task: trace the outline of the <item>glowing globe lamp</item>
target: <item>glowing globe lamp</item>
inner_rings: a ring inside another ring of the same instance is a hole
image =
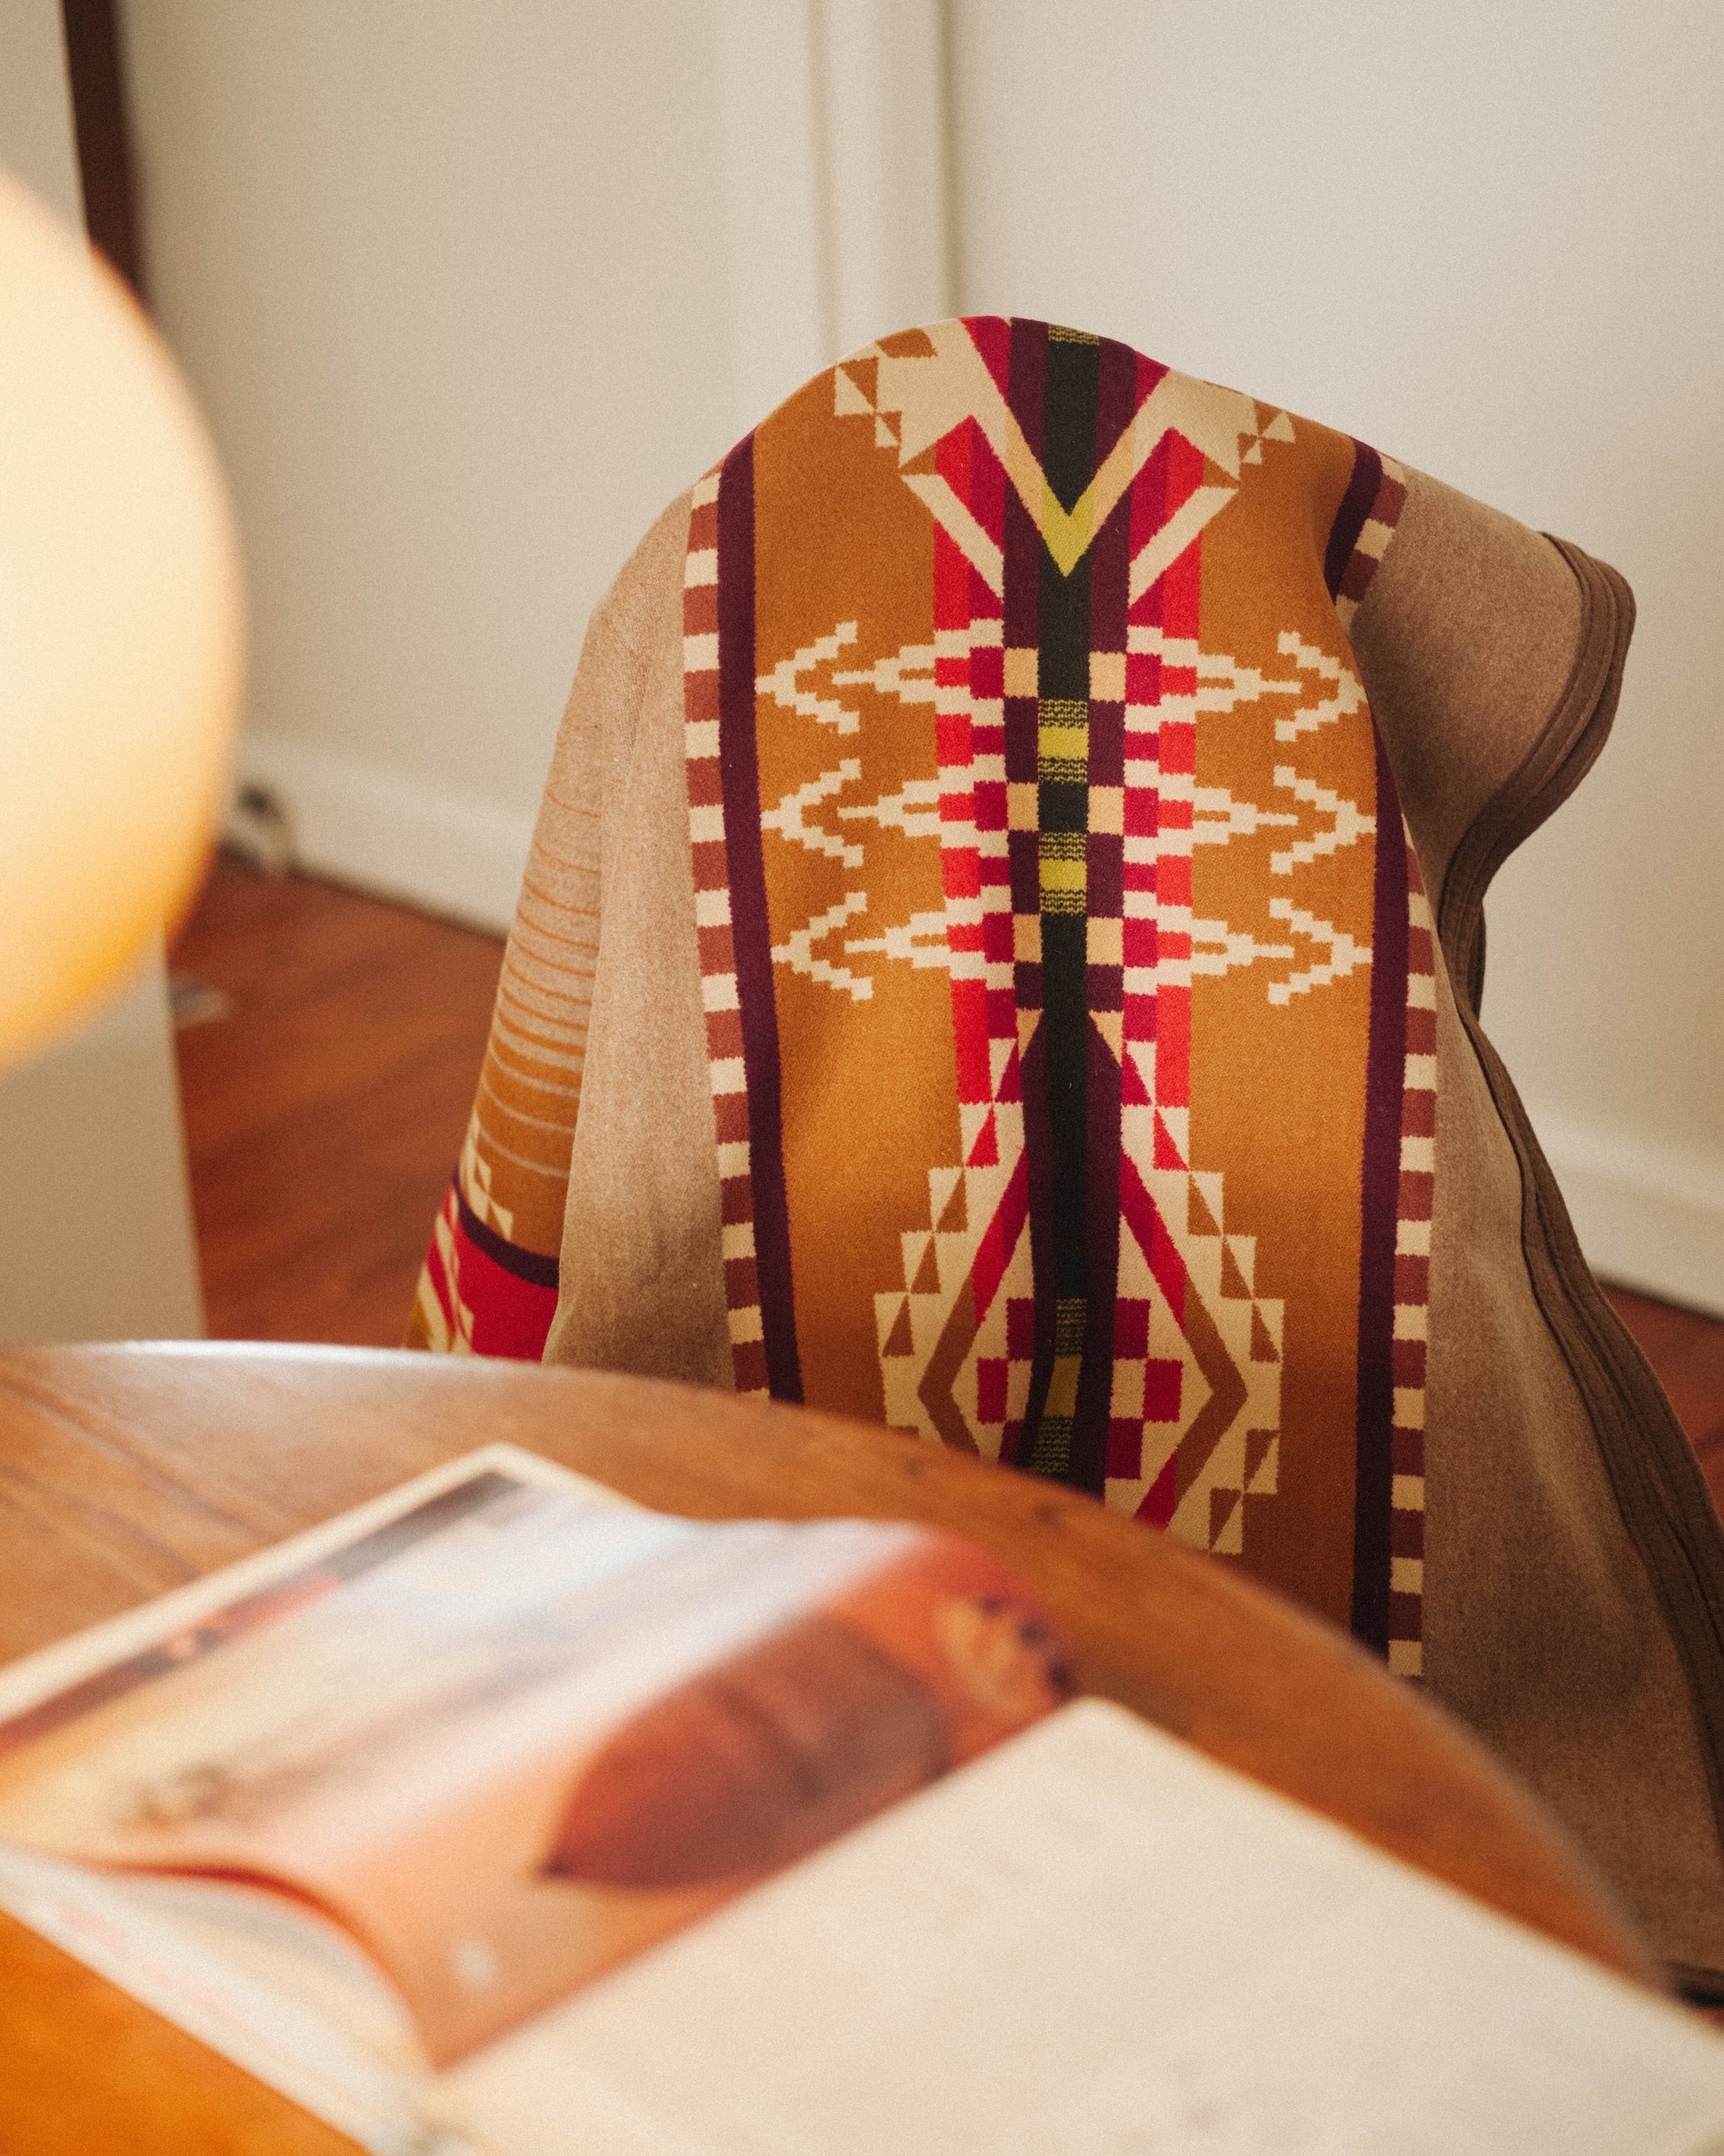
[[[0,174],[0,1065],[46,1040],[127,975],[190,899],[221,805],[244,670],[243,602],[235,535],[215,459],[188,393],[166,351],[123,287],[76,235],[4,172]]]

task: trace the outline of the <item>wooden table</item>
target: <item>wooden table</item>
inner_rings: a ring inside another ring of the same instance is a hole
[[[1610,1893],[1547,1814],[1464,1733],[1342,1638],[1232,1574],[1066,1491],[909,1439],[815,1414],[610,1375],[363,1350],[167,1345],[0,1350],[0,1661],[10,1660],[296,1532],[482,1443],[506,1439],[559,1460],[653,1507],[698,1516],[853,1514],[921,1520],[965,1531],[998,1552],[1044,1594],[1064,1624],[1082,1688],[1123,1702],[1211,1755],[1339,1820],[1372,1841],[1635,1979],[1655,1981],[1650,1961]],[[9,1920],[0,1919],[0,2148],[44,2156],[194,2156],[236,2150],[324,2156],[353,2146]]]

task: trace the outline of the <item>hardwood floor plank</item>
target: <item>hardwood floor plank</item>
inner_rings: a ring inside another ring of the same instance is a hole
[[[227,1019],[182,1030],[178,1047],[194,1204],[213,1336],[385,1345],[399,1342],[407,1322],[416,1272],[462,1138],[481,1058],[502,953],[501,940],[302,876],[268,878],[223,857],[172,953],[174,965],[227,992],[233,1005]]]

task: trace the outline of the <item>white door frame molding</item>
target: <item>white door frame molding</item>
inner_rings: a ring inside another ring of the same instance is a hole
[[[949,314],[953,291],[944,0],[718,0],[733,352],[738,385],[740,433],[822,367],[886,331]]]

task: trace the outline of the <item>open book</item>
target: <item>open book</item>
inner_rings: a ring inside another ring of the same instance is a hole
[[[261,1556],[0,1673],[0,1905],[369,2149],[396,2156],[1133,2156],[1153,2150],[1588,2151],[1724,2156],[1724,2046],[1701,2027],[1098,1701],[1070,1703],[1056,1639],[1037,1600],[979,1548],[918,1528],[857,1522],[702,1524],[651,1514],[530,1454],[494,1445]]]

